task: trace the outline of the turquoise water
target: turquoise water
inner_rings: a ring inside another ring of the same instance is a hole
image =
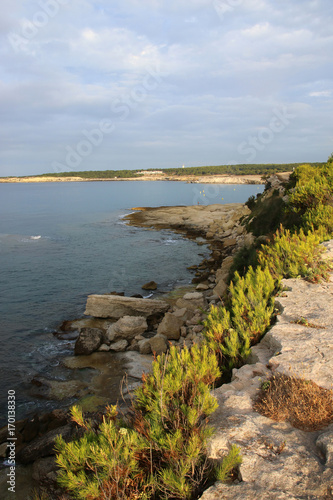
[[[52,334],[64,320],[82,317],[88,294],[122,290],[127,295],[142,293],[141,285],[151,280],[158,282],[160,291],[168,291],[174,287],[190,283],[192,276],[186,268],[190,265],[199,263],[208,252],[207,248],[171,232],[148,230],[126,226],[122,218],[135,206],[181,205],[244,202],[252,195],[262,191],[264,187],[255,185],[215,186],[174,182],[127,182],[56,183],[34,184],[0,184],[0,285],[1,389],[0,406],[5,410],[8,389],[16,390],[18,419],[24,415],[61,406],[60,402],[36,398],[31,390],[31,380],[36,376],[64,380],[72,375],[62,368],[61,359],[73,353],[73,341],[61,340]]]

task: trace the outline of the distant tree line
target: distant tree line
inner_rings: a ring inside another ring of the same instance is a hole
[[[193,167],[167,168],[163,170],[167,177],[187,175],[193,176],[220,175],[224,174],[229,175],[260,175],[265,176],[280,172],[292,171],[304,163],[290,163],[288,164],[250,164],[228,165]],[[133,169],[135,170],[126,169],[126,170],[78,171],[54,173],[50,173],[34,176],[24,176],[27,177],[79,177],[85,179],[116,179],[133,178],[142,174],[142,169]],[[325,163],[310,163],[311,166],[320,168]],[[151,172],[156,169],[146,169],[147,172]]]

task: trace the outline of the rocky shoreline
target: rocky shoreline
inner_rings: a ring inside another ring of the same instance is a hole
[[[277,301],[280,312],[277,323],[253,349],[247,365],[233,372],[232,381],[213,391],[219,402],[219,408],[210,420],[217,431],[210,442],[209,458],[218,459],[226,453],[232,443],[240,446],[243,462],[239,470],[239,479],[231,485],[216,483],[201,496],[202,500],[233,499],[333,499],[333,423],[321,431],[307,432],[293,428],[290,424],[274,422],[254,411],[253,401],[262,383],[274,373],[296,374],[327,388],[332,388],[333,382],[332,367],[333,363],[331,343],[333,319],[332,315],[333,273],[330,282],[319,285],[310,285],[302,280],[284,280],[286,291]],[[207,240],[212,255],[198,266],[191,266],[195,273],[192,290],[180,290],[176,297],[159,296],[155,300],[111,294],[88,296],[85,314],[87,318],[64,324],[65,331],[78,331],[74,359],[88,360],[99,354],[111,358],[120,354],[129,357],[135,366],[130,390],[139,384],[142,371],[148,371],[154,353],[166,352],[170,344],[189,347],[202,341],[202,322],[211,304],[218,304],[227,288],[227,279],[235,252],[245,245],[251,245],[254,239],[241,224],[242,218],[251,213],[246,205],[238,204],[203,206],[144,208],[136,209],[126,217],[128,224],[147,228],[170,229],[195,239]],[[46,485],[57,499],[56,470],[52,448],[56,434],[61,433],[69,440],[79,433],[66,411],[57,410],[34,419],[17,422],[18,452],[17,458],[20,463],[29,465],[32,477],[40,485]],[[296,323],[300,317],[305,317],[323,329],[324,334],[319,337],[318,330]],[[5,457],[7,429],[1,429],[0,434],[0,454]],[[327,245],[327,258],[333,258],[333,241]],[[94,412],[92,416],[97,425],[102,413]]]
[[[203,328],[204,311],[212,304],[218,304],[222,292],[226,287],[225,280],[232,262],[232,255],[238,247],[250,241],[250,237],[240,224],[240,219],[249,212],[248,208],[241,204],[207,206],[146,208],[128,215],[126,219],[129,224],[144,227],[168,228],[192,238],[198,238],[198,245],[207,240],[211,251],[211,257],[205,260],[198,266],[190,266],[195,274],[191,288],[186,290],[182,289],[157,299],[147,299],[110,294],[88,296],[85,317],[78,320],[65,322],[60,333],[71,338],[75,331],[78,335],[75,348],[75,355],[70,363],[71,367],[91,367],[106,372],[95,378],[94,384],[105,383],[108,378],[108,365],[120,355],[128,362],[128,386],[122,391],[125,399],[129,397],[129,392],[139,385],[142,373],[150,370],[153,352],[159,354],[168,350],[169,344],[190,346],[202,340],[201,332]],[[66,410],[55,410],[47,414],[41,415],[16,422],[16,449],[18,466],[17,471],[18,485],[21,479],[26,483],[26,471],[29,470],[29,478],[36,484],[45,484],[56,492],[56,469],[54,459],[53,445],[56,434],[61,433],[68,439],[73,438],[78,431]],[[0,429],[0,457],[5,459],[7,452],[7,427]],[[49,383],[43,379],[34,381],[41,390]],[[92,415],[98,421],[103,413],[96,411]],[[54,390],[62,390],[57,381]],[[18,494],[17,499],[26,499],[25,495]],[[0,475],[0,487],[3,482]],[[105,368],[100,367],[104,362]]]
[[[293,427],[289,422],[278,422],[261,415],[253,409],[253,404],[262,384],[274,374],[283,374],[315,382],[320,388],[333,389],[333,274],[331,272],[329,282],[311,284],[302,279],[283,279],[284,292],[275,300],[280,312],[277,317],[277,322],[266,334],[260,343],[253,347],[246,365],[233,371],[232,381],[213,391],[220,405],[209,421],[216,431],[210,443],[209,458],[218,459],[227,451],[232,443],[239,446],[243,461],[239,469],[239,480],[230,485],[217,483],[202,495],[201,500],[250,500],[254,499],[267,500],[273,499],[284,500],[306,499],[311,500],[327,500],[333,498],[333,423],[320,430],[306,431]],[[333,261],[333,240],[325,243],[327,251],[324,257]],[[307,320],[300,322],[300,317]]]
[[[175,181],[193,183],[218,184],[264,184],[264,182],[261,175],[209,175],[205,176],[185,175],[175,175],[169,176],[165,174],[159,175],[142,175],[134,177],[124,178],[112,178],[108,179],[96,178],[83,178],[78,176],[64,177],[46,177],[42,176],[24,177],[10,177],[0,178],[0,183],[34,183],[57,182],[105,182],[128,181]]]

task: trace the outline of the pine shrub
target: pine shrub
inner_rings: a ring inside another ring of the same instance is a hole
[[[210,392],[210,387],[220,375],[216,355],[205,345],[201,347],[193,346],[191,350],[185,348],[180,351],[173,346],[167,354],[163,354],[154,361],[152,372],[144,376],[143,383],[135,394],[133,421],[135,430],[146,436],[150,443],[151,461],[150,466],[155,477],[158,477],[157,488],[163,498],[190,498],[195,487],[202,475],[202,470],[205,465],[205,455],[207,440],[212,434],[212,429],[207,426],[207,417],[217,409],[217,402]]]
[[[243,278],[236,272],[229,288],[229,298],[227,306],[212,307],[204,323],[204,335],[209,347],[218,354],[221,367],[226,372],[230,372],[232,368],[241,366],[249,355],[251,345],[257,343],[270,325],[274,309],[274,293],[278,286],[277,281],[271,274],[268,268],[262,269],[258,266],[255,270],[250,266]]]
[[[109,409],[102,423],[96,431],[88,420],[84,419],[81,411],[76,406],[72,410],[72,419],[85,430],[84,437],[66,444],[60,436],[57,441],[57,462],[61,470],[59,482],[74,498],[92,500],[110,500],[127,499],[134,500],[163,499],[182,500],[193,498],[194,494],[201,489],[209,477],[214,480],[224,470],[227,477],[240,460],[239,454],[232,447],[226,458],[226,462],[216,469],[207,459],[206,453],[207,441],[214,431],[208,426],[208,417],[217,407],[217,402],[210,392],[210,388],[220,374],[216,355],[205,345],[200,347],[196,345],[190,350],[185,348],[181,351],[172,346],[169,353],[157,357],[152,364],[152,372],[144,375],[142,386],[136,390],[128,418],[126,422],[118,418],[116,406]]]
[[[306,229],[311,229],[325,231],[327,238],[331,237],[333,233],[333,162],[329,159],[328,164],[316,167],[308,165],[299,166],[292,175],[294,186],[290,193],[289,204],[289,213],[293,212],[297,214],[301,225]]]
[[[321,237],[320,233],[310,231],[306,235],[302,228],[296,233],[292,234],[290,230],[286,230],[281,226],[279,230],[274,234],[273,241],[268,245],[262,245],[262,248],[258,255],[258,260],[262,267],[267,267],[270,273],[277,278],[290,278],[303,277],[312,282],[317,282],[323,279],[327,279],[330,265],[321,258],[324,248],[320,245]]]
[[[271,322],[274,310],[274,296],[278,286],[277,281],[278,277],[274,278],[267,266],[262,269],[259,266],[254,269],[250,266],[246,274],[242,277],[236,272],[234,277],[234,281],[230,283],[230,297],[232,316],[232,320],[235,330],[241,335],[245,342],[249,341],[251,345],[256,344],[266,331]]]

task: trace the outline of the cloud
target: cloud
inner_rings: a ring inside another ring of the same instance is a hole
[[[84,139],[83,131],[97,130],[104,119],[113,124],[112,133],[103,133],[103,140],[80,162],[80,169],[129,168],[157,168],[184,164],[218,164],[243,161],[251,155],[239,154],[239,144],[255,138],[272,135],[268,131],[275,109],[285,109],[296,117],[263,148],[256,150],[255,162],[324,161],[332,151],[332,72],[333,36],[330,29],[333,19],[330,0],[302,0],[273,2],[269,0],[168,0],[115,0],[111,3],[104,0],[44,0],[29,2],[13,0],[0,20],[0,62],[2,69],[0,83],[1,138],[0,175],[23,175],[52,171],[55,162],[64,164],[68,148],[76,148]]]
[[[323,91],[311,92],[310,91],[309,96],[314,97],[331,97],[332,95],[332,91],[330,90],[325,90]]]

